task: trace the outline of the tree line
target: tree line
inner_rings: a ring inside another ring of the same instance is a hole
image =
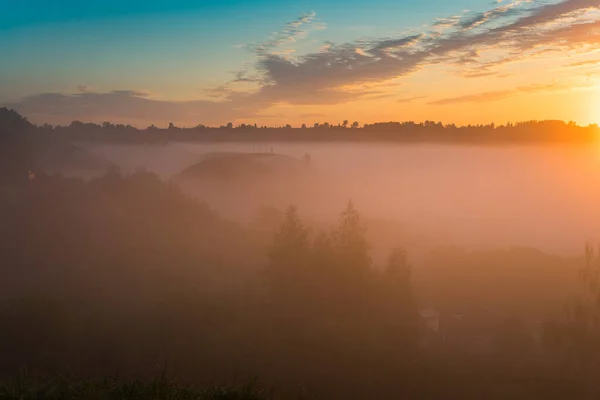
[[[38,138],[52,138],[76,141],[149,143],[167,143],[171,141],[261,141],[270,140],[293,141],[371,141],[376,140],[415,143],[427,142],[460,144],[465,143],[485,144],[528,143],[589,143],[595,141],[599,132],[597,124],[580,126],[575,123],[553,120],[529,121],[499,125],[493,124],[460,125],[430,121],[384,122],[369,124],[361,124],[357,121],[351,122],[345,120],[337,124],[326,122],[293,127],[289,124],[278,126],[269,126],[252,123],[227,124],[219,126],[210,126],[199,124],[193,127],[178,127],[173,122],[164,127],[149,126],[145,128],[140,128],[129,125],[112,123],[108,121],[101,123],[74,121],[66,126],[45,124],[37,126],[31,125],[32,130]],[[7,125],[17,112],[0,108],[0,125]]]

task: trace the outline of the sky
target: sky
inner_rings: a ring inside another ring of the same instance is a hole
[[[127,123],[140,127],[169,125],[185,126],[253,123],[272,126],[343,122],[416,121],[431,120],[457,124],[502,123],[530,120],[559,119],[583,124],[600,123],[600,0],[345,0],[298,0],[291,2],[277,0],[61,0],[0,0],[0,105],[16,109],[35,123],[67,124],[73,121]]]

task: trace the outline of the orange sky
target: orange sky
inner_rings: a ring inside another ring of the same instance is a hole
[[[385,34],[373,27],[374,13],[364,28],[357,25],[349,31],[350,14],[327,18],[318,14],[318,5],[327,10],[327,1],[312,4],[317,10],[305,13],[287,23],[270,18],[264,25],[279,25],[279,30],[266,33],[258,25],[236,26],[235,31],[223,30],[230,41],[211,47],[200,62],[192,55],[191,30],[186,39],[173,34],[156,41],[149,35],[138,35],[136,48],[145,46],[144,52],[114,61],[107,57],[78,70],[79,61],[66,50],[63,59],[51,60],[45,75],[32,62],[18,66],[26,57],[8,44],[9,39],[27,44],[51,26],[97,38],[103,19],[74,26],[69,22],[11,29],[0,43],[0,49],[12,56],[0,61],[0,81],[7,89],[0,102],[21,112],[34,122],[65,123],[75,120],[165,126],[171,121],[182,127],[200,124],[255,123],[262,125],[336,123],[346,120],[370,123],[379,121],[432,120],[458,124],[501,123],[538,119],[573,120],[581,124],[600,123],[600,3],[592,0],[498,0],[494,1],[462,0],[457,2],[455,14],[439,7],[428,10],[399,1],[397,24],[386,20]],[[163,57],[153,53],[153,42],[166,51],[170,45],[175,49]],[[115,24],[132,21],[106,19],[105,29]]]

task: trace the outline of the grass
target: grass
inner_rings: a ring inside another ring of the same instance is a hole
[[[16,378],[0,382],[0,400],[142,400],[271,400],[270,396],[255,387],[254,382],[238,388],[218,387],[207,389],[202,389],[189,385],[178,384],[169,380],[164,376],[149,381],[133,380],[123,380],[115,377],[96,380],[90,379],[77,379],[72,377],[64,376],[49,379],[35,378],[26,374],[22,374]]]

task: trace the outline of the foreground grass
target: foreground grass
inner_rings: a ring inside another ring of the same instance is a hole
[[[193,386],[176,384],[163,377],[150,381],[130,380],[123,380],[115,378],[109,378],[98,380],[84,380],[65,377],[49,379],[32,378],[27,376],[22,376],[8,381],[0,381],[0,400],[103,400],[210,400],[271,400],[270,396],[256,388],[251,384],[238,388],[219,387],[208,389],[200,389]]]

